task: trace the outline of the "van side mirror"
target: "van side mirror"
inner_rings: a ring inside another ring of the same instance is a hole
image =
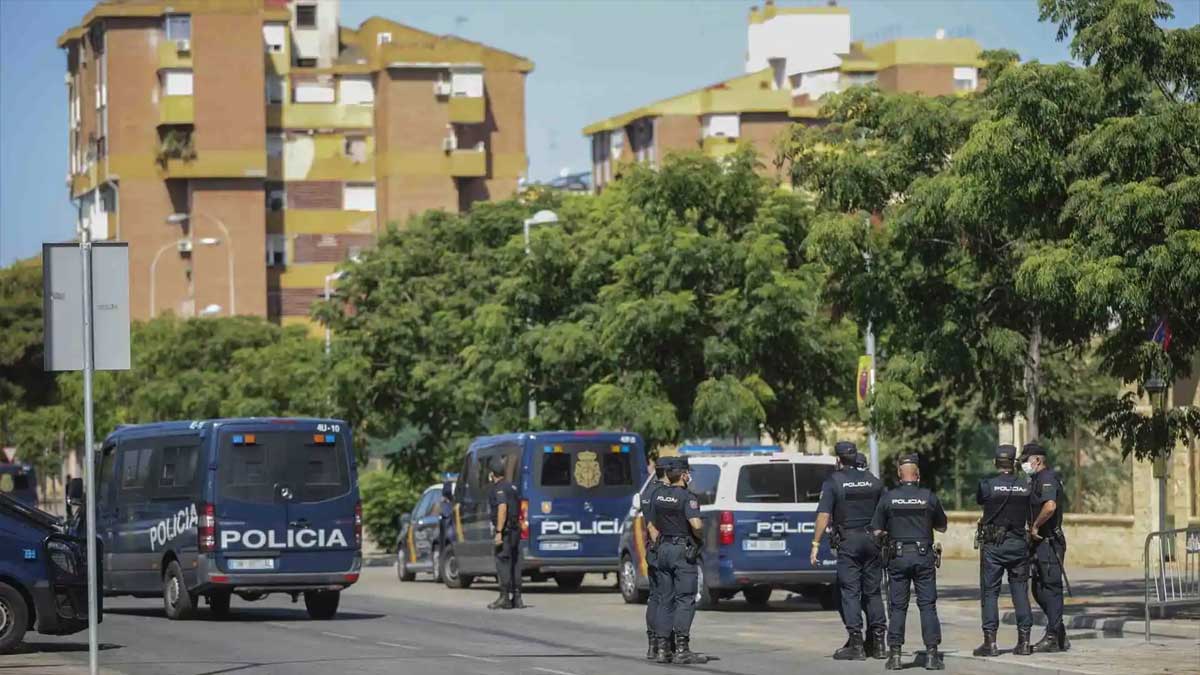
[[[84,487],[82,478],[73,478],[68,483],[66,489],[66,501],[68,506],[78,507],[83,505],[85,501]]]

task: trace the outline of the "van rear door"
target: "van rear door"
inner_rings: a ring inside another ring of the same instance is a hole
[[[294,488],[293,498],[288,502],[288,528],[293,534],[286,553],[286,570],[292,572],[333,572],[350,570],[359,549],[355,527],[358,497],[351,465],[351,451],[348,434],[334,432],[300,433],[289,445],[289,461],[292,471],[290,483]]]
[[[790,459],[770,459],[740,466],[736,478],[735,509],[732,513],[735,550],[729,552],[735,560],[735,569],[749,571],[791,571],[811,568],[808,555],[815,530],[815,517],[822,481],[834,468],[829,464],[795,463]]]

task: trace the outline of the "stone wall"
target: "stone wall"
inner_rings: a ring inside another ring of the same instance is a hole
[[[1068,575],[1072,566],[1141,566],[1145,533],[1144,528],[1138,527],[1134,516],[1077,514],[1066,514],[1064,521],[1064,529],[1068,542]],[[979,558],[973,544],[976,524],[981,514],[977,511],[948,511],[949,527],[946,533],[938,535],[937,540],[942,543],[945,557],[966,559]]]

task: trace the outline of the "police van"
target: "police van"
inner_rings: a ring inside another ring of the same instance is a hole
[[[0,493],[31,506],[38,506],[37,481],[36,473],[32,465],[21,463],[9,463],[0,458]]]
[[[477,576],[495,576],[493,549],[494,524],[489,511],[489,463],[498,456],[505,462],[506,478],[514,483],[519,492],[521,529],[520,542],[523,574],[535,581],[553,578],[561,589],[579,588],[587,572],[617,572],[619,560],[616,553],[623,521],[632,497],[647,478],[644,445],[640,436],[629,432],[561,431],[514,434],[476,438],[464,454],[454,496],[453,542],[443,555],[443,581],[451,588],[467,588]]]
[[[227,615],[233,594],[252,602],[273,593],[302,594],[309,614],[315,620],[335,617],[341,591],[358,581],[361,565],[361,507],[350,427],[341,420],[282,418],[245,418],[157,423],[119,427],[104,442],[101,450],[97,502],[97,530],[103,543],[103,590],[108,596],[161,597],[169,619],[190,619],[203,596],[215,616]]]
[[[692,480],[689,489],[697,496],[704,525],[702,558],[699,570],[699,605],[709,609],[741,592],[748,604],[766,606],[774,589],[790,590],[818,600],[825,609],[836,608],[836,558],[823,538],[816,567],[810,564],[809,558],[822,482],[836,468],[833,457],[780,452],[776,446],[724,448],[709,446],[685,446],[679,451],[688,457]],[[621,558],[620,589],[626,603],[646,602],[648,590],[645,550],[648,539],[645,520],[636,498],[631,505],[619,551]]]

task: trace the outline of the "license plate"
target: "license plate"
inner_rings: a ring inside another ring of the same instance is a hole
[[[547,551],[574,551],[579,549],[579,542],[573,541],[544,541],[539,544],[540,550]]]
[[[272,558],[253,558],[251,559],[231,559],[227,560],[229,570],[271,570],[275,569],[275,560]]]
[[[743,540],[743,549],[747,551],[786,551],[786,542],[783,540],[774,540],[768,539],[766,540]]]

